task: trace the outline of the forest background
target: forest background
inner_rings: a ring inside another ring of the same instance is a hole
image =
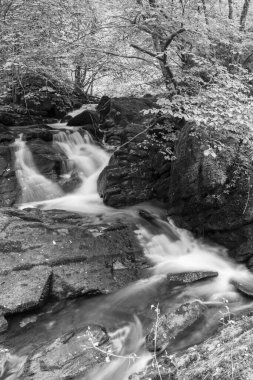
[[[0,0],[0,59],[1,97],[11,90],[13,103],[17,102],[16,88],[23,88],[25,96],[32,96],[26,93],[25,78],[29,75],[41,76],[49,81],[56,81],[68,88],[99,96],[105,93],[110,96],[157,94],[166,95],[159,100],[165,112],[187,119],[194,118],[195,122],[215,127],[248,125],[252,124],[252,91],[253,45],[252,5],[251,0],[132,0],[125,1],[115,0],[103,1],[99,0]]]

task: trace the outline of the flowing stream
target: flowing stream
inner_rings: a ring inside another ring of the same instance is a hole
[[[150,323],[147,311],[153,302],[159,302],[162,311],[167,309],[173,302],[182,303],[186,300],[200,299],[207,305],[228,305],[231,310],[240,310],[246,303],[244,296],[238,292],[233,283],[237,281],[247,283],[253,282],[253,276],[244,266],[234,263],[226,254],[225,250],[217,247],[212,247],[194,239],[190,233],[176,228],[171,221],[161,220],[158,213],[151,222],[141,216],[142,211],[154,213],[154,207],[147,205],[143,205],[120,210],[116,210],[104,205],[97,192],[97,179],[99,174],[108,163],[109,155],[100,147],[96,145],[88,134],[81,135],[78,131],[69,131],[65,130],[55,134],[53,143],[56,150],[65,154],[68,159],[65,168],[64,176],[69,179],[73,173],[77,172],[81,181],[80,186],[71,194],[64,194],[58,185],[40,174],[34,163],[31,152],[21,136],[15,141],[16,169],[17,174],[22,190],[22,201],[21,208],[36,207],[46,210],[59,209],[108,218],[120,215],[126,215],[134,220],[138,227],[136,233],[145,251],[146,255],[153,264],[153,269],[149,278],[138,281],[111,295],[97,297],[89,300],[77,299],[59,303],[56,311],[54,305],[47,305],[39,316],[29,336],[22,335],[12,340],[17,352],[23,353],[32,349],[32,341],[31,336],[36,335],[37,339],[42,341],[57,336],[68,327],[72,326],[76,328],[86,322],[103,320],[104,324],[110,325],[112,320],[123,321],[129,325],[126,334],[128,338],[128,344],[121,350],[121,354],[126,356],[130,352],[138,354],[139,359],[129,366],[122,357],[115,360],[100,371],[94,372],[92,379],[97,380],[116,379],[120,380],[127,379],[130,374],[142,369],[150,359],[150,354],[143,349],[144,330]],[[218,276],[206,281],[201,281],[183,288],[176,296],[176,300],[165,290],[163,286],[168,274],[174,274],[198,271],[209,271],[218,272]],[[198,339],[186,341],[186,346],[200,341],[205,335],[208,323],[201,329],[199,326]],[[20,316],[12,319],[11,326],[14,336],[19,324]]]

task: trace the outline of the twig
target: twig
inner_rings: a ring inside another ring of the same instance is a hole
[[[157,345],[157,334],[158,328],[159,312],[159,303],[158,303],[155,309],[156,315],[155,329],[154,340],[154,358],[158,373],[160,380],[162,380],[161,371],[160,373],[159,365],[157,359],[156,353]]]
[[[132,141],[137,137],[142,134],[146,132],[148,132],[146,131],[152,127],[152,125],[148,127],[144,130],[140,132],[133,137],[131,139],[120,146],[118,147],[117,148],[115,151],[119,151],[118,150]]]
[[[248,176],[248,187],[247,200],[242,214],[244,215],[248,206],[250,193],[250,186],[251,188],[250,183],[250,176]]]

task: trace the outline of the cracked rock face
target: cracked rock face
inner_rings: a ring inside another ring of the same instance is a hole
[[[35,308],[43,303],[48,296],[53,296],[59,299],[83,295],[107,293],[118,289],[133,281],[142,277],[146,269],[147,264],[138,241],[134,233],[134,226],[125,224],[120,222],[108,224],[94,225],[86,218],[75,214],[62,211],[18,210],[5,208],[0,210],[0,258],[1,262],[0,279],[1,286],[0,305],[4,314],[11,314]]]

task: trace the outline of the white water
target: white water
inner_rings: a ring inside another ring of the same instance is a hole
[[[145,340],[141,323],[137,317],[135,317],[133,322],[126,326],[118,330],[114,334],[109,334],[112,345],[110,348],[113,360],[108,357],[111,362],[109,365],[104,365],[98,369],[95,369],[90,375],[88,380],[128,380],[130,375],[142,371],[152,358],[151,353],[146,352],[143,348]],[[126,340],[129,343],[126,345]]]
[[[30,207],[39,207],[47,210],[52,209],[56,209],[93,214],[103,214],[109,212],[110,208],[107,208],[103,203],[97,192],[97,179],[101,171],[108,163],[110,156],[102,149],[93,143],[91,136],[87,133],[82,137],[78,131],[71,133],[61,131],[54,136],[54,143],[55,149],[64,153],[68,157],[65,176],[70,178],[72,170],[77,170],[79,176],[81,180],[81,185],[71,194],[63,195],[62,191],[57,194],[48,201],[49,197],[34,199],[28,198],[29,188],[27,180],[29,184],[29,178],[28,167],[25,162],[25,153],[16,158],[20,164],[21,170],[17,177],[21,179],[20,183],[23,195],[21,208]],[[39,176],[41,186],[47,193],[48,182],[41,174]],[[23,141],[18,140],[14,143],[20,146],[22,143],[22,152],[28,152],[29,156],[31,154]],[[50,184],[58,188],[58,184]],[[29,204],[25,203],[31,201]]]
[[[13,144],[15,151],[15,167],[16,173],[22,192],[22,202],[30,202],[43,200],[50,199],[61,196],[63,192],[59,186],[55,183],[42,175],[39,171],[34,162],[31,152],[23,140],[21,135]]]
[[[224,250],[207,246],[197,241],[186,231],[178,230],[171,224],[171,228],[176,231],[180,238],[175,241],[163,232],[155,235],[141,225],[141,219],[137,217],[139,209],[133,208],[126,210],[115,210],[104,205],[97,192],[97,179],[101,171],[108,163],[109,155],[102,149],[94,144],[91,138],[87,133],[83,138],[78,131],[73,133],[61,132],[55,135],[54,142],[55,149],[59,150],[65,154],[68,159],[65,176],[70,176],[76,169],[81,179],[81,185],[72,194],[63,195],[58,185],[47,179],[40,174],[34,164],[31,153],[22,138],[18,139],[15,143],[16,151],[16,166],[17,176],[22,189],[23,203],[22,208],[29,207],[39,207],[47,210],[52,209],[59,209],[96,215],[104,215],[123,214],[134,217],[139,224],[138,234],[147,256],[154,265],[149,279],[141,280],[121,290],[111,297],[111,306],[115,307],[134,298],[147,300],[154,287],[165,280],[167,274],[197,271],[211,271],[218,272],[218,277],[208,281],[199,282],[194,285],[188,286],[181,296],[189,295],[192,299],[200,297],[204,302],[227,300],[232,303],[240,301],[241,297],[230,281],[247,282],[253,284],[253,275],[243,266],[237,264],[227,257]],[[150,357],[142,347],[143,341],[143,336],[141,324],[137,321],[130,327],[128,340],[132,345],[132,353],[139,358],[129,364],[129,352],[126,351],[128,346],[117,352],[118,356],[107,367],[95,372],[91,378],[95,380],[126,380],[130,374],[145,367]],[[126,360],[121,356],[126,356]]]
[[[193,286],[189,287],[183,295],[187,294],[193,296],[203,297],[207,300],[225,300],[232,301],[236,300],[240,297],[231,282],[234,281],[253,284],[253,274],[243,265],[238,264],[228,257],[225,250],[211,247],[196,240],[187,231],[176,229],[180,236],[180,240],[173,242],[164,234],[154,236],[141,226],[139,231],[141,241],[145,248],[147,257],[154,263],[153,272],[156,275],[165,275],[175,273],[206,271],[218,272],[218,276],[212,279],[212,286],[210,283],[200,282]]]

